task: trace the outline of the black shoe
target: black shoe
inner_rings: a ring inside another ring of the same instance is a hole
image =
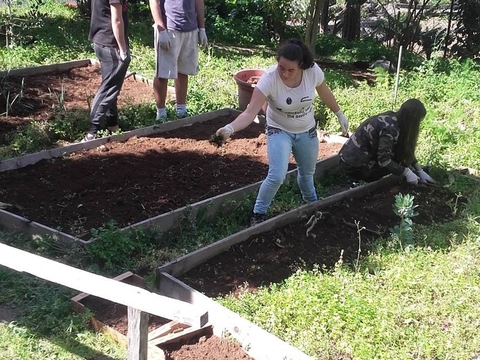
[[[254,213],[252,217],[251,216],[250,226],[254,226],[266,220],[266,214],[260,214]]]

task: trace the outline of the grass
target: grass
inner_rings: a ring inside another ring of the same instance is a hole
[[[425,102],[428,113],[422,125],[418,151],[420,161],[431,165],[433,175],[458,196],[451,205],[455,218],[451,223],[414,227],[415,246],[403,250],[390,238],[379,241],[369,255],[353,266],[339,259],[336,268],[307,272],[301,270],[281,284],[262,289],[256,294],[245,293],[239,298],[225,297],[220,302],[315,358],[322,359],[354,358],[359,359],[471,359],[480,356],[480,340],[478,333],[480,314],[479,268],[480,264],[480,200],[478,179],[447,171],[462,166],[480,170],[479,126],[480,122],[480,68],[476,62],[435,59],[420,62],[414,55],[406,55],[405,67],[401,70],[397,103],[393,104],[393,74],[378,73],[376,86],[355,82],[343,71],[326,71],[326,79],[354,129],[366,118],[376,113],[397,107],[407,98],[416,97]],[[0,327],[0,359],[90,359],[100,354],[112,359],[125,359],[125,350],[103,335],[94,333],[87,324],[87,317],[73,313],[68,303],[73,291],[5,268],[0,268],[0,306],[12,306],[17,313],[16,321]],[[199,217],[196,222],[183,221],[179,229],[163,238],[154,233],[142,231],[121,234],[112,222],[108,228],[96,230],[102,241],[88,250],[64,248],[51,239],[29,239],[21,235],[0,233],[1,242],[111,277],[125,271],[143,272],[149,283],[153,284],[151,268],[236,232],[246,224],[254,200],[253,195],[234,205],[235,211],[224,211],[212,222]],[[15,48],[0,48],[1,69],[46,64],[95,56],[87,39],[88,23],[67,7],[46,0],[32,26],[21,29]],[[210,38],[210,47],[200,53],[201,72],[190,80],[189,107],[193,114],[237,106],[236,87],[232,74],[243,68],[265,68],[275,62],[273,50],[262,45],[248,49],[217,44]],[[47,127],[34,123],[12,141],[13,147],[2,154],[2,158],[37,151],[50,145],[52,132],[63,139],[79,139],[86,125],[77,115],[68,112]],[[133,19],[132,24],[132,69],[148,77],[153,76],[154,62],[150,21]],[[324,56],[343,61],[378,57],[385,49],[364,41],[347,45],[327,37],[318,39],[317,50]],[[125,129],[146,126],[145,120],[155,111],[152,106],[132,106],[121,110],[121,126]],[[271,209],[272,214],[297,206],[301,202],[294,184],[283,186]],[[339,132],[339,126],[334,116],[319,101],[315,106],[318,120],[326,131]],[[334,178],[316,186],[320,195]],[[35,35],[37,42],[22,46],[22,40]]]
[[[469,234],[466,240],[452,245],[447,251],[434,251],[428,247],[419,247],[410,252],[386,251],[374,252],[361,262],[361,268],[357,273],[339,263],[333,271],[298,272],[282,284],[265,289],[254,295],[245,292],[239,299],[228,298],[220,300],[223,304],[276,335],[318,359],[344,357],[359,359],[469,359],[480,350],[480,340],[477,335],[480,295],[478,284],[478,267],[480,263],[477,222],[477,230]]]

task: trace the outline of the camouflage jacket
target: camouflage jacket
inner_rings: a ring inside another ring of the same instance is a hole
[[[401,175],[404,171],[405,167],[393,160],[395,152],[395,148],[399,137],[399,129],[397,125],[397,119],[393,112],[389,112],[374,116],[364,121],[352,135],[339,152],[340,157],[344,162],[353,167],[365,167],[372,168],[375,166],[379,166],[396,175]],[[411,164],[415,164],[416,160]]]

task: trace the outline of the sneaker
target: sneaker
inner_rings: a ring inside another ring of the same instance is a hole
[[[81,141],[83,144],[83,142],[87,142],[95,139],[96,138],[95,134],[89,133],[87,133]]]
[[[251,216],[250,226],[254,226],[263,222],[266,220],[266,214],[262,214],[254,213],[252,217]]]
[[[167,116],[158,116],[157,115],[156,120],[158,123],[162,123],[167,122]]]

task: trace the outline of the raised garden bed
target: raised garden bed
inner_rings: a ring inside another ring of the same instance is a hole
[[[336,198],[340,201],[327,201],[324,207],[321,200],[316,206],[311,204],[290,212],[269,220],[270,224],[263,222],[263,230],[248,229],[242,233],[233,234],[229,239],[230,246],[221,245],[223,240],[209,246],[209,257],[200,264],[196,264],[193,259],[184,258],[159,267],[157,271],[170,273],[186,284],[210,297],[216,297],[240,291],[254,291],[260,287],[282,282],[290,276],[298,269],[312,269],[316,266],[331,268],[341,259],[345,263],[354,266],[355,260],[368,252],[373,241],[378,237],[390,237],[390,229],[399,224],[400,218],[392,211],[396,194],[409,194],[413,196],[418,216],[412,218],[414,224],[427,225],[444,222],[453,218],[453,209],[447,204],[455,202],[455,195],[440,187],[421,186],[415,187],[402,182],[392,185],[367,191],[361,197],[362,192],[353,193],[356,189],[345,191],[346,196]],[[324,214],[309,231],[307,223],[317,210]],[[218,247],[223,251],[216,251],[214,247]],[[364,226],[365,230],[357,231]]]
[[[99,147],[77,151],[63,158],[43,160],[29,166],[0,173],[0,182],[5,185],[1,195],[1,201],[11,205],[8,211],[27,219],[84,239],[90,238],[90,229],[105,226],[111,219],[121,228],[242,187],[263,180],[267,171],[266,142],[263,125],[254,123],[221,147],[216,147],[209,142],[210,136],[221,126],[232,120],[235,115],[222,115],[207,121],[143,137],[131,137],[123,141],[110,141],[103,139]],[[320,158],[330,157],[338,152],[341,143],[321,143]],[[295,167],[292,159],[290,170]]]
[[[453,209],[448,205],[455,201],[455,195],[440,186],[422,186],[414,187],[392,176],[373,183],[344,191],[315,203],[305,205],[224,239],[162,266],[157,269],[157,284],[160,292],[164,295],[207,308],[209,313],[209,321],[225,326],[238,341],[250,342],[253,348],[261,353],[261,344],[265,341],[261,335],[261,329],[255,328],[249,332],[239,330],[230,319],[237,316],[209,299],[230,294],[236,295],[240,292],[252,292],[275,283],[280,284],[299,269],[311,270],[316,267],[330,270],[339,260],[355,268],[356,260],[368,253],[375,239],[390,236],[390,229],[399,224],[400,218],[392,212],[396,194],[413,195],[418,215],[411,220],[418,225],[431,225],[453,219]],[[315,215],[319,216],[317,222],[311,227],[309,221]]]
[[[30,122],[44,122],[49,121],[63,112],[73,114],[81,114],[87,123],[89,114],[90,105],[101,81],[100,68],[96,60],[86,59],[62,63],[0,72],[0,77],[2,78],[0,102],[0,127],[0,146],[5,145],[12,136]],[[131,71],[124,83],[117,103],[120,109],[128,105],[153,104],[153,90],[150,81]]]
[[[165,359],[174,360],[201,359],[218,360],[227,358],[234,360],[254,360],[237,341],[215,334],[211,325],[198,329],[191,329],[186,325],[155,316],[150,316],[148,332],[149,346],[148,352],[150,360],[161,360]],[[123,345],[127,347],[127,307],[100,298],[83,293],[71,299],[72,306],[77,312],[84,313],[88,310],[92,313],[91,322],[95,330],[108,334]],[[146,289],[146,284],[142,278],[128,271],[114,279]]]

